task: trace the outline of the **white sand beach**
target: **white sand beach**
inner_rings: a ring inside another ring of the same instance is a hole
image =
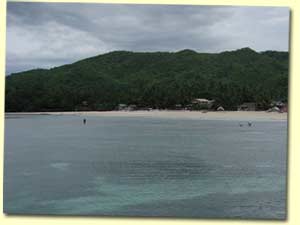
[[[90,116],[101,116],[131,117],[142,117],[165,118],[171,118],[196,119],[219,120],[276,120],[283,121],[288,119],[287,113],[270,112],[260,111],[220,111],[222,112],[212,111],[207,112],[203,111],[197,111],[175,110],[160,110],[142,111],[136,110],[138,111],[91,111],[69,112],[41,112],[19,113],[6,113],[6,115],[60,115],[67,115]]]

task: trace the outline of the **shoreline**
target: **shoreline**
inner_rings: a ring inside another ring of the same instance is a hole
[[[200,111],[176,110],[153,110],[149,111],[138,110],[134,111],[78,111],[56,112],[21,112],[5,113],[5,116],[35,115],[67,115],[86,116],[119,117],[138,117],[161,118],[186,119],[193,119],[216,120],[260,120],[283,121],[287,121],[288,117],[287,113],[270,112],[262,111],[210,111],[206,112]]]

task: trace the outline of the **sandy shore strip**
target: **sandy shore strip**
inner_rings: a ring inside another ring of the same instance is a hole
[[[34,115],[71,115],[86,116],[119,117],[143,117],[162,118],[195,119],[218,120],[274,120],[283,121],[287,120],[287,113],[270,112],[260,111],[223,111],[219,112],[213,111],[206,112],[200,111],[171,110],[162,110],[140,111],[101,111],[73,112],[41,112],[19,113],[5,113],[6,116]]]

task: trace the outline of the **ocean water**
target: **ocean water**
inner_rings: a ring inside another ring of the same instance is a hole
[[[111,216],[124,216],[213,218],[286,219],[286,189],[287,121],[254,121],[251,127],[238,125],[241,121],[227,120],[176,119],[157,118],[111,117],[87,117],[87,124],[83,125],[81,116],[22,115],[24,116],[7,116],[5,120],[4,204],[4,212],[8,214],[100,215]]]

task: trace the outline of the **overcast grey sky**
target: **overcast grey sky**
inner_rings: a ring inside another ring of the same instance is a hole
[[[128,5],[73,3],[33,3],[7,2],[6,74],[36,68],[47,68],[73,62],[88,57],[116,50],[143,51],[176,51],[184,49],[192,49],[199,52],[219,52],[227,50],[233,50],[244,47],[249,47],[257,51],[272,50],[288,51],[289,42],[289,9],[281,7],[245,7],[199,6],[133,5]]]

